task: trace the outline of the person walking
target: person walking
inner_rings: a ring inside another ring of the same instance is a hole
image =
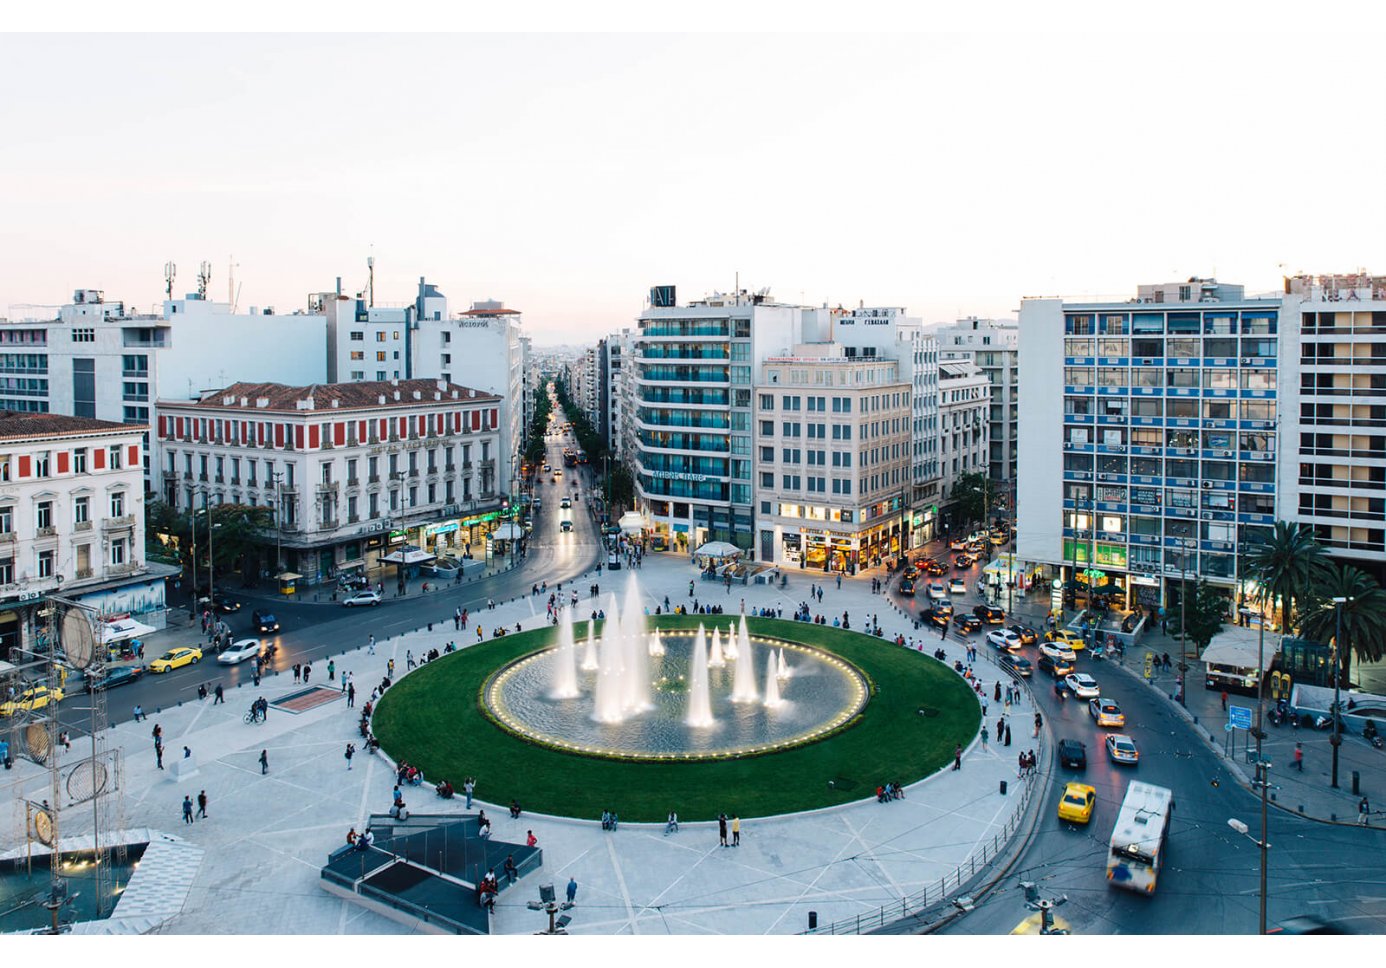
[[[335,660],[329,660],[328,667],[328,676],[330,682],[335,680]]]
[[[1297,742],[1293,754],[1293,765],[1299,772],[1303,773],[1303,756],[1302,743]]]
[[[1034,715],[1034,725],[1033,736],[1038,738],[1043,722],[1042,714],[1037,710]]]
[[[354,708],[354,701],[356,693],[354,683],[349,683],[347,686],[347,708]]]
[[[412,650],[406,650],[406,669],[411,670],[415,668],[416,664],[412,654]]]
[[[214,700],[213,705],[220,704],[224,704],[224,691],[222,686],[219,682],[214,689]]]
[[[839,591],[841,587],[842,577],[842,573],[838,571],[836,578],[836,586]]]
[[[567,903],[571,905],[575,903],[575,899],[578,889],[578,885],[574,877],[570,877],[566,890]]]
[[[731,826],[732,836],[732,847],[739,847],[740,841],[740,833],[741,829],[740,824],[739,815],[734,814],[732,820]]]
[[[156,739],[155,745],[156,761],[156,765],[158,769],[163,770],[164,768],[162,760],[163,758],[163,746],[160,740]]]
[[[208,817],[207,812],[208,798],[205,790],[201,790],[197,798],[198,809],[197,816],[205,819]]]
[[[354,744],[348,743],[344,754],[346,761],[348,770],[352,770],[352,761],[355,751]]]
[[[183,820],[185,824],[194,824],[194,819],[193,803],[190,796],[185,795],[182,807]]]
[[[1358,807],[1359,815],[1359,824],[1364,826],[1368,825],[1370,810],[1370,806],[1368,798],[1364,796],[1359,803]]]
[[[961,769],[962,746],[958,743],[955,747],[953,771],[957,771]]]
[[[302,664],[298,663],[295,663],[292,668],[293,680],[294,683],[299,683],[301,680]]]
[[[392,658],[387,661],[387,676],[392,679],[394,678],[395,665],[393,658]]]
[[[990,729],[986,724],[983,724],[981,731],[981,737],[984,750],[988,748]]]
[[[727,838],[728,832],[728,821],[725,813],[719,813],[718,819],[719,833],[719,845],[723,847],[728,847],[728,842]]]
[[[375,637],[372,633],[368,640],[368,654],[372,656],[376,654],[375,649],[376,642]]]
[[[1221,710],[1226,712],[1228,708],[1228,694],[1224,689],[1220,694]]]
[[[302,681],[305,685],[309,682],[311,671],[311,664],[304,664],[302,671]]]
[[[465,799],[465,809],[469,810],[471,809],[475,783],[473,778],[467,777],[464,781],[463,788]]]
[[[1006,747],[1010,747],[1012,742],[1011,728],[1008,724],[1005,728],[1004,740],[1004,744]]]

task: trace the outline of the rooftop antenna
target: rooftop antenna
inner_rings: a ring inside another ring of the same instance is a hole
[[[369,255],[367,261],[369,277],[368,280],[368,287],[369,299],[368,306],[373,308],[374,302],[374,259],[373,255]]]
[[[198,276],[198,298],[204,301],[207,297],[207,291],[211,276],[211,262],[203,261],[200,265]]]
[[[176,274],[176,265],[172,260],[165,264],[164,271],[164,275],[166,282],[166,298],[171,300],[173,287]]]
[[[231,311],[234,315],[237,297],[238,292],[234,278],[234,270],[240,266],[233,261],[233,256],[228,256],[228,303],[231,304]]]

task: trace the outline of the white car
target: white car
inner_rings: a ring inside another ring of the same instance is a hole
[[[1098,698],[1101,693],[1097,682],[1092,676],[1081,673],[1076,673],[1065,676],[1064,683],[1075,696],[1086,699]]]
[[[219,653],[217,660],[219,664],[234,665],[259,656],[263,646],[259,639],[248,638],[235,641]]]
[[[1007,629],[995,629],[987,632],[987,643],[997,648],[1012,652],[1018,651],[1024,646],[1018,634]]]
[[[968,543],[966,539],[958,539],[951,542],[949,546],[951,551],[965,551]]]
[[[945,598],[947,593],[944,587],[941,583],[933,583],[928,586],[928,598],[936,600],[941,600]]]
[[[363,591],[357,593],[346,599],[343,603],[345,607],[366,606],[378,606],[381,601],[381,596],[377,593],[373,591]]]
[[[560,506],[563,509],[569,509],[571,506],[571,499],[566,496],[561,499]]]
[[[966,583],[962,579],[956,578],[951,578],[948,584],[948,590],[950,594],[961,595],[966,593]]]
[[[1077,660],[1076,652],[1061,642],[1042,642],[1039,648],[1040,653],[1053,659],[1071,663]]]

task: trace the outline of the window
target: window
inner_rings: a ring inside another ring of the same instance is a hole
[[[108,458],[109,457],[108,465],[110,469],[114,470],[123,468],[123,447],[117,445],[109,448]]]
[[[110,498],[110,516],[114,518],[124,517],[125,513],[125,492],[121,491],[116,491],[111,493]]]
[[[52,517],[53,509],[53,501],[41,501],[37,503],[36,512],[36,527],[40,530],[53,528],[53,521]]]
[[[762,488],[773,488],[774,477],[773,472],[765,471],[760,472],[760,483]]]
[[[95,342],[95,328],[78,328],[71,331],[71,340],[75,343],[86,343]]]
[[[384,331],[380,331],[375,334],[377,342],[386,342],[386,335]]]
[[[394,331],[392,336],[393,340],[398,341],[400,338],[400,331]]]
[[[113,566],[121,566],[126,563],[127,543],[127,539],[123,537],[112,539],[110,549],[111,554],[110,563]]]
[[[386,351],[377,351],[376,356],[376,362],[385,362],[387,359],[387,355]]]
[[[764,462],[773,462],[775,452],[773,447],[762,446],[760,449],[760,460]]]
[[[364,331],[350,331],[350,341],[364,341]]]
[[[772,394],[759,394],[759,408],[762,410],[769,411],[774,409],[774,399]]]
[[[352,350],[350,353],[350,360],[355,361],[364,361],[364,351],[358,350]]]
[[[34,476],[37,478],[46,478],[50,476],[50,465],[51,452],[42,452],[34,455]]]
[[[5,558],[0,558],[0,585],[5,585],[12,584],[14,580],[13,557],[7,557]]]
[[[54,574],[54,567],[55,553],[52,549],[37,552],[37,577],[42,578],[51,578]]]
[[[799,475],[786,475],[782,476],[782,485],[784,490],[797,490],[801,489],[801,479]]]
[[[13,506],[7,506],[5,507],[0,507],[0,533],[8,534],[13,532]]]
[[[78,496],[73,500],[74,524],[81,525],[90,521],[90,499],[86,496]]]

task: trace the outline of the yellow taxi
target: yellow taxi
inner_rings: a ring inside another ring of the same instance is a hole
[[[203,654],[200,649],[192,647],[181,647],[169,651],[151,662],[149,668],[152,674],[166,673],[178,668],[199,662]]]
[[[1060,820],[1076,823],[1087,824],[1091,819],[1096,801],[1096,792],[1093,786],[1070,781],[1066,786],[1064,793],[1058,805],[1058,816]]]
[[[61,688],[50,689],[46,686],[37,686],[26,690],[14,699],[0,704],[0,717],[11,717],[20,712],[43,709],[51,703],[62,700],[65,694]]]
[[[1067,629],[1058,629],[1045,632],[1044,639],[1050,642],[1063,643],[1074,651],[1083,650],[1086,646],[1086,640],[1079,634]]]

